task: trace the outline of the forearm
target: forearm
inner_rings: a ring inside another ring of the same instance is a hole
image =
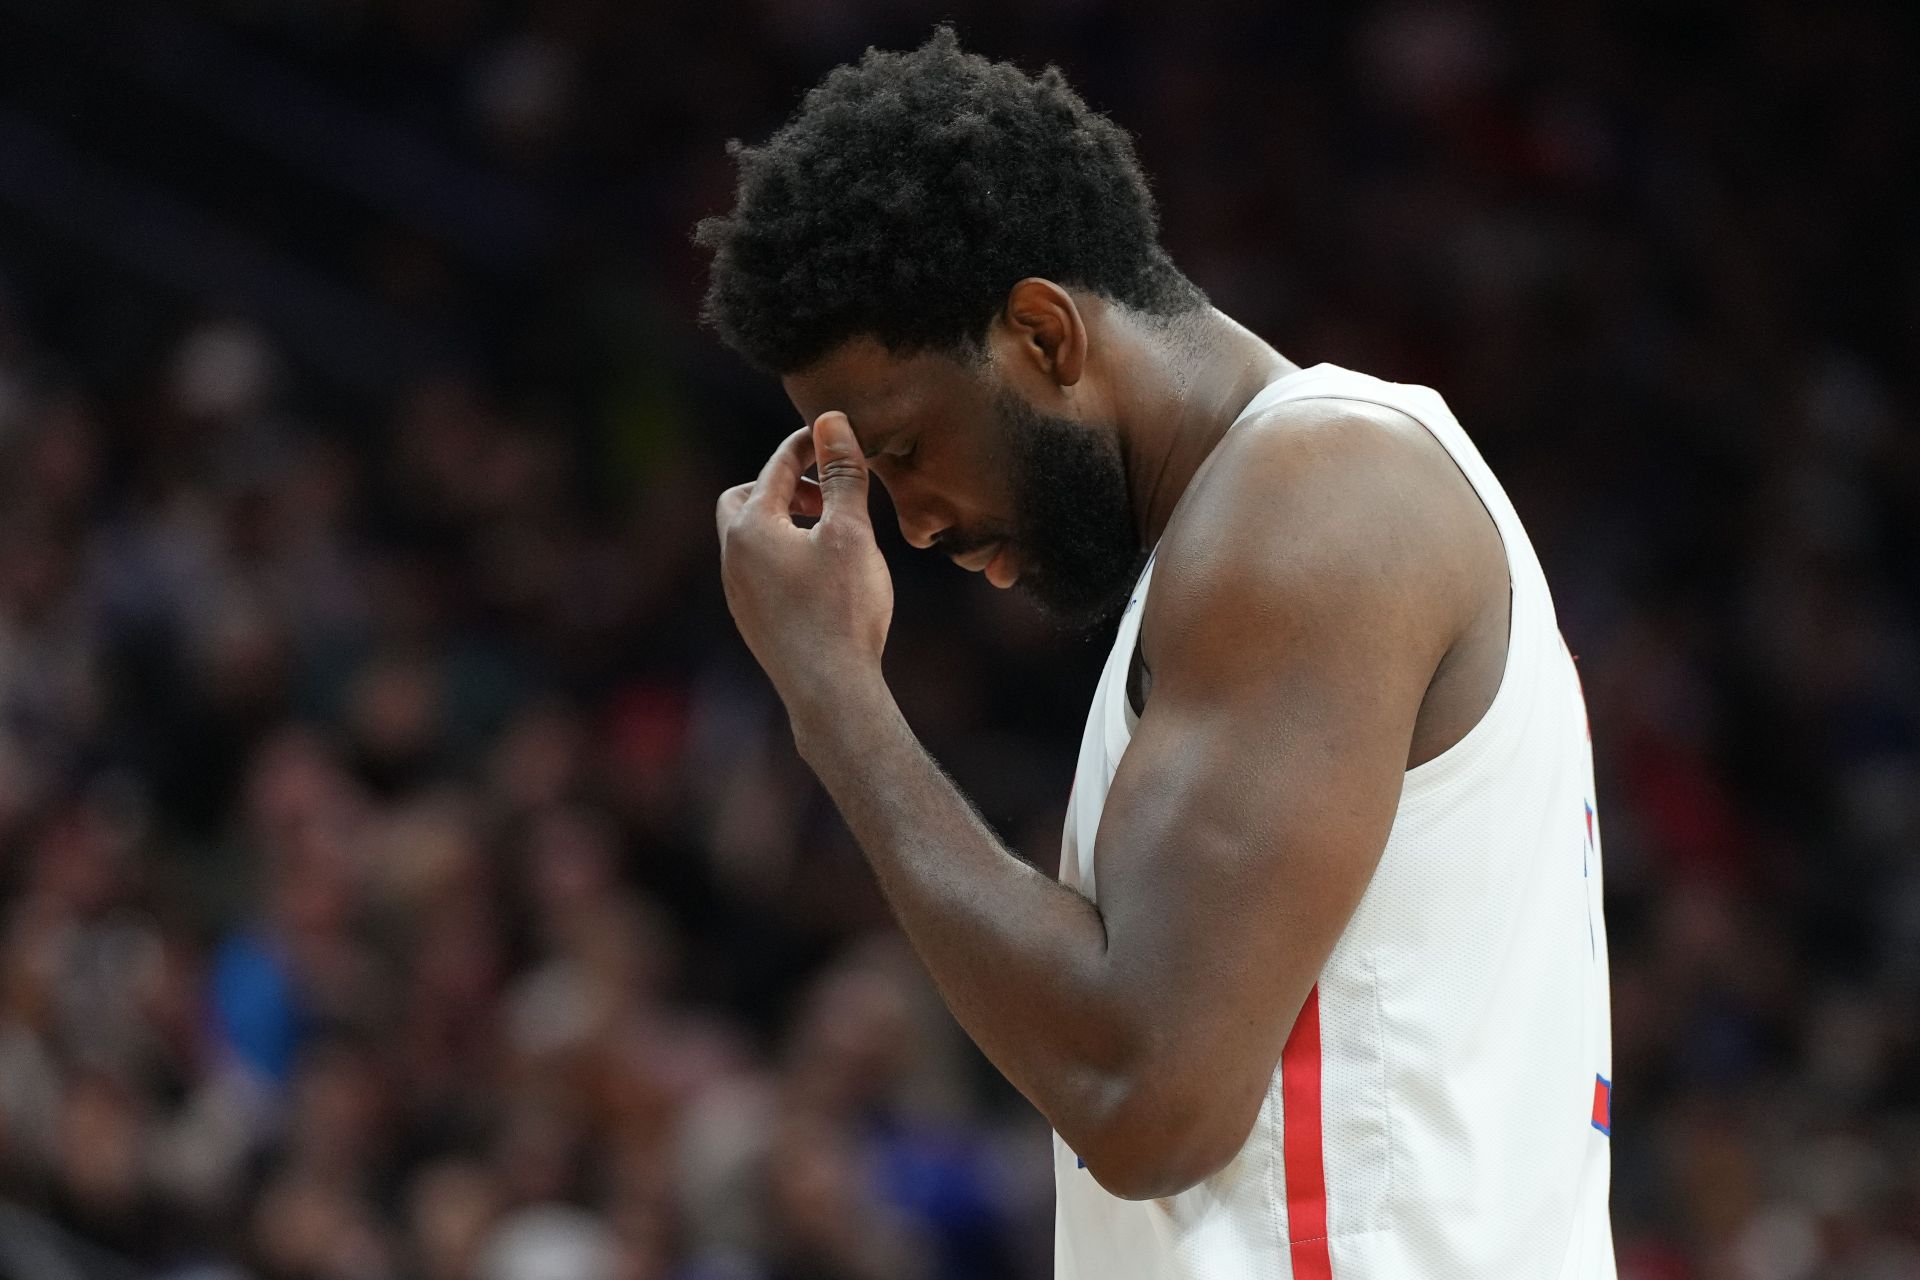
[[[1107,1189],[1134,1197],[1168,1194],[1210,1172],[1230,1154],[1193,1143],[1217,1063],[1219,1039],[1185,1034],[1202,1002],[1192,998],[1178,912],[1112,929],[1093,903],[1019,862],[995,838],[909,732],[879,674],[893,601],[891,581],[867,520],[867,478],[861,443],[843,412],[829,411],[781,444],[754,482],[727,490],[715,506],[727,602],[743,637],[787,703],[802,754],[825,783],[867,855],[891,906],[958,1019],[995,1064],[1044,1114]],[[800,482],[810,455],[819,467],[818,496],[809,500]],[[793,516],[814,513],[817,523],[800,529]]]
[[[889,904],[958,1020],[995,1065],[1039,1108],[1070,1143],[1097,1130],[1120,1102],[1134,1038],[1108,978],[1107,937],[1095,904],[1020,860],[1007,850],[916,739],[883,682],[876,680],[812,706],[792,709],[797,744],[837,805],[868,858]]]

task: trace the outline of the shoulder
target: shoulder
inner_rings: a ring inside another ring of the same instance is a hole
[[[1420,422],[1392,408],[1356,400],[1328,398],[1286,402],[1240,425],[1225,437],[1189,486],[1159,543],[1151,588],[1143,609],[1142,641],[1149,664],[1175,648],[1259,645],[1359,637],[1390,646],[1412,663],[1437,662],[1477,612],[1489,554],[1505,560],[1480,500],[1445,449]]]

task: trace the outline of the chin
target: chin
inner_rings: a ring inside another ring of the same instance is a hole
[[[1077,586],[1063,591],[1060,584],[1043,572],[1024,573],[1015,588],[1032,601],[1042,614],[1061,632],[1078,637],[1088,637],[1104,629],[1116,620],[1126,605],[1138,576],[1136,571],[1115,584],[1104,584],[1098,589]]]

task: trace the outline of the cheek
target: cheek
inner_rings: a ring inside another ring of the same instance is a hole
[[[982,433],[954,434],[959,437],[936,442],[918,468],[928,488],[939,493],[967,518],[969,524],[1002,524],[1011,511],[1011,486],[1008,471],[1009,460],[993,439],[983,438]]]

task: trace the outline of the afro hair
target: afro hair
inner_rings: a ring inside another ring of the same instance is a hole
[[[1176,316],[1206,305],[1205,295],[1179,272],[1158,242],[1155,204],[1126,132],[1087,106],[1053,66],[1036,76],[964,51],[951,27],[940,27],[925,45],[907,54],[869,50],[857,64],[838,67],[806,95],[797,113],[762,146],[731,145],[740,173],[733,212],[699,223],[694,239],[714,253],[703,317],[729,345],[762,369],[781,374],[805,368],[850,338],[866,334],[901,355],[923,350],[977,351],[1013,284],[1030,275],[1086,290],[1148,315]]]

